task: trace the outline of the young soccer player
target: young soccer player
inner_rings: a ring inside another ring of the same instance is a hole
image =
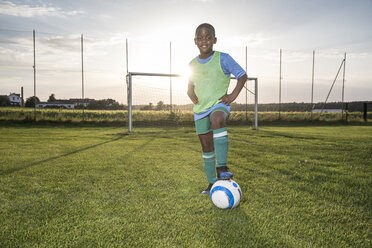
[[[200,52],[200,54],[190,62],[192,73],[189,79],[188,90],[188,95],[194,104],[193,108],[196,131],[199,137],[202,148],[202,155],[204,162],[204,169],[209,185],[201,194],[209,194],[212,186],[218,179],[230,179],[234,176],[229,170],[227,166],[228,140],[226,125],[226,121],[230,112],[230,104],[237,98],[247,79],[246,73],[234,60],[230,55],[213,50],[213,46],[217,41],[214,28],[211,24],[203,23],[197,27],[194,41]],[[231,73],[237,78],[237,83],[233,91],[229,95],[227,92],[229,86]]]

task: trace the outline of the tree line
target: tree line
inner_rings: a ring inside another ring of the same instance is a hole
[[[258,108],[260,112],[278,112],[279,110],[285,112],[309,112],[315,109],[322,109],[324,105],[324,109],[341,109],[346,110],[352,112],[363,112],[364,108],[363,104],[367,102],[368,109],[372,112],[372,101],[354,101],[352,102],[343,103],[341,102],[330,102],[325,104],[321,102],[312,104],[310,103],[298,103],[294,102],[290,103],[282,103],[279,105],[278,103],[258,104]],[[240,104],[232,103],[231,106],[232,111],[254,111],[254,104]]]
[[[367,103],[367,108],[370,112],[372,109],[372,101],[354,101],[345,103],[339,102],[330,102],[325,104],[320,102],[312,105],[309,103],[299,103],[295,102],[289,103],[281,103],[280,105],[276,103],[258,104],[258,108],[260,112],[278,112],[279,110],[283,112],[309,112],[314,109],[323,109],[343,109],[352,112],[364,112],[364,103]],[[91,100],[87,105],[79,104],[75,105],[75,109],[110,110],[126,110],[128,109],[127,105],[121,104],[112,99],[108,98],[109,99],[95,100]],[[144,110],[152,110],[156,111],[163,110],[192,110],[193,106],[192,104],[180,105],[173,105],[171,109],[170,104],[166,104],[162,101],[160,101],[155,105],[152,103],[133,106],[133,109]],[[231,106],[232,111],[254,111],[254,104],[242,104],[232,103]],[[25,107],[33,107],[40,102],[39,98],[33,96],[26,99],[25,103]],[[9,98],[5,96],[0,96],[0,106],[11,106]],[[48,99],[48,102],[54,102],[58,101],[55,96],[55,94],[51,94]],[[51,106],[48,108],[58,108],[58,106]]]
[[[82,103],[78,103],[75,105],[75,109],[80,109],[103,110],[126,110],[127,106],[119,103],[116,101],[112,99],[108,98],[109,99],[95,100],[91,100],[85,105]],[[27,98],[24,104],[24,107],[33,108],[39,103],[41,102],[39,98],[34,96],[30,96],[32,97]],[[0,107],[3,107],[12,106],[10,101],[8,97],[6,96],[0,96]],[[51,94],[48,99],[47,102],[51,103],[61,101],[65,101],[56,99],[55,94]],[[64,108],[63,106],[53,105],[45,107],[46,108]]]

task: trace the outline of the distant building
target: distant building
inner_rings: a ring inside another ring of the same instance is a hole
[[[20,95],[20,94],[11,93],[8,97],[12,106],[22,106],[22,99]]]
[[[36,103],[36,108],[56,108],[75,109],[76,106],[83,105],[86,107],[91,103],[95,101],[94,99],[86,99],[72,98],[68,100],[58,100],[51,102],[41,102],[37,104]]]
[[[36,104],[36,108],[58,108],[73,109],[75,108],[75,104],[71,101],[69,100],[56,100],[58,101],[48,102],[40,102]]]
[[[320,109],[313,109],[313,111],[311,112],[316,113],[321,113],[319,112],[328,113],[342,113],[342,109],[323,109],[323,111]]]
[[[94,99],[84,98],[86,99],[74,98],[70,98],[69,100],[75,104],[75,106],[81,105],[85,105],[83,106],[86,107],[91,103],[95,101]]]

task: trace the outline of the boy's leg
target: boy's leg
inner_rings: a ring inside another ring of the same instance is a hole
[[[206,194],[210,193],[208,189],[215,181],[216,183],[217,179],[215,164],[215,156],[213,138],[213,134],[212,129],[210,123],[209,117],[207,117],[202,119],[195,122],[196,129],[202,148],[202,153],[204,164],[204,169],[209,186],[206,190],[201,193]]]
[[[215,164],[215,155],[213,143],[213,132],[208,132],[210,133],[198,135],[201,143],[203,153],[202,153],[204,164],[204,169],[207,179],[207,181],[211,184],[212,184],[217,181],[217,178]]]
[[[232,173],[228,171],[227,165],[228,143],[228,138],[226,126],[227,113],[223,111],[217,111],[212,114],[211,119],[213,130],[213,139],[217,162],[217,173],[219,179],[229,179],[233,177]]]

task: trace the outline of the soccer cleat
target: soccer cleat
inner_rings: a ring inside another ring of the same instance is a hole
[[[217,174],[218,180],[228,180],[233,178],[233,174],[231,172],[230,173],[228,168],[227,166],[223,166],[221,167],[217,167]]]
[[[209,184],[207,188],[203,191],[202,190],[201,194],[205,195],[209,194],[211,189],[213,185],[214,184]]]

